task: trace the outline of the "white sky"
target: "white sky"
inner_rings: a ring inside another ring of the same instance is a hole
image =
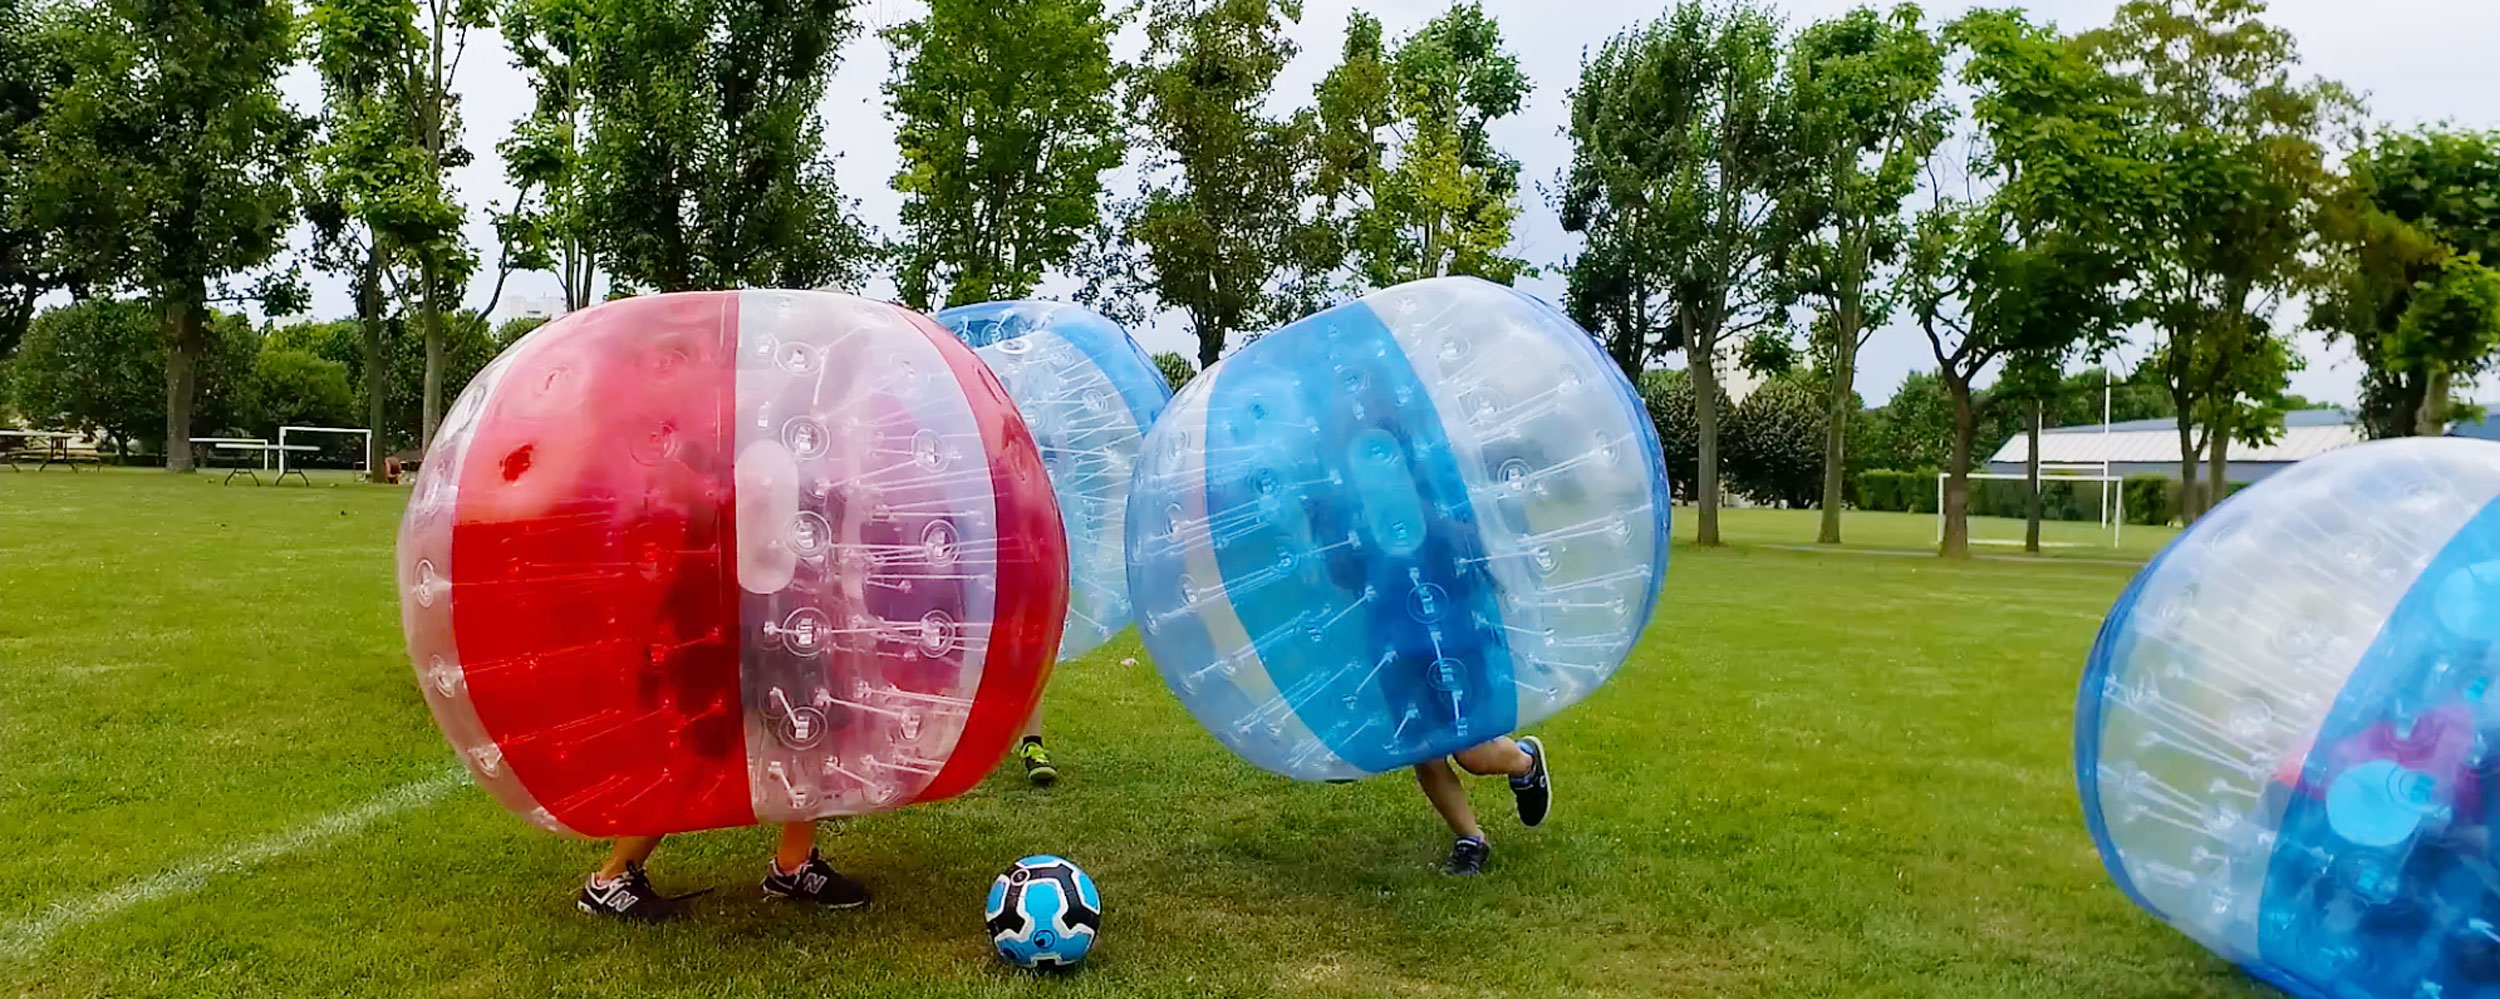
[[[2500,128],[2500,0],[2276,0],[2268,19],[2295,32],[2310,70],[2364,92],[2377,119],[2402,125],[2447,121],[2478,128]],[[1566,99],[1584,53],[1621,29],[1661,15],[1669,0],[1486,0],[1485,7],[1502,21],[1506,42],[1538,86],[1521,114],[1496,124],[1496,140],[1523,163],[1524,203],[1513,252],[1548,269],[1576,251],[1577,239],[1563,232],[1544,191],[1569,161]],[[900,198],[887,185],[898,161],[881,87],[889,73],[889,50],[873,30],[917,15],[915,0],[868,0],[861,15],[872,30],[850,42],[824,103],[827,142],[839,156],[839,181],[867,221],[887,233],[895,232]],[[471,288],[468,305],[483,306],[491,290],[496,240],[484,207],[509,204],[512,194],[494,147],[529,106],[530,96],[497,32],[474,34],[458,80],[473,163],[454,178],[469,215],[468,238],[489,262]],[[1303,20],[1293,32],[1303,51],[1278,83],[1278,104],[1307,104],[1311,88],[1335,59],[1348,13],[1359,6],[1379,16],[1394,39],[1447,6],[1433,0],[1306,0]],[[1862,356],[1858,388],[1872,405],[1889,396],[1906,372],[1934,367],[1924,341],[1911,329],[1878,332]],[[2293,391],[2337,404],[2353,401],[2359,368],[2346,351],[2303,337],[2309,367],[2293,376]],[[2117,0],[2039,0],[2028,5],[2037,15],[2074,31],[2106,22]],[[553,301],[558,289],[552,274],[522,272],[511,277],[501,311],[530,300]],[[1150,350],[1195,353],[1183,324],[1167,316],[1137,334]],[[312,275],[315,315],[345,315],[353,310],[347,286],[330,275]],[[1788,0],[1780,5],[1793,27],[1859,6],[1852,0]],[[319,83],[301,67],[284,82],[289,97],[307,113],[319,107]],[[1559,302],[1561,279],[1551,274],[1521,284]],[[1973,3],[1940,0],[1929,5],[1930,18],[1947,19]],[[1142,45],[1142,32],[1131,27],[1119,56],[1132,59]],[[878,276],[861,292],[890,292],[891,282]],[[2128,364],[2142,355],[2140,348],[2121,355]],[[2297,324],[2296,306],[2283,319]]]

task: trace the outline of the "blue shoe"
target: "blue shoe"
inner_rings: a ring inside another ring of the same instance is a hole
[[[1516,801],[1520,820],[1524,826],[1535,827],[1542,823],[1549,813],[1551,796],[1547,758],[1540,740],[1533,735],[1518,739],[1518,746],[1532,757],[1533,763],[1531,771],[1526,775],[1510,777],[1509,782]]]

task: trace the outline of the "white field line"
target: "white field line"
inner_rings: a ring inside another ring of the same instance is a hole
[[[0,960],[23,960],[40,954],[57,935],[88,926],[134,907],[199,890],[215,875],[239,871],[277,858],[316,847],[356,833],[375,822],[424,806],[468,782],[465,770],[455,769],[434,777],[402,785],[360,805],[306,822],[288,831],[237,846],[131,882],[113,890],[55,905],[50,911],[0,924]]]

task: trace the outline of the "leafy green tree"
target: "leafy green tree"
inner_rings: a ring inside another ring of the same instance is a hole
[[[2014,11],[1980,10],[1949,24],[1944,37],[1967,53],[1960,80],[1972,88],[1973,153],[1967,169],[1987,194],[1971,202],[1940,196],[1913,234],[1902,283],[1909,310],[1928,339],[1955,410],[1956,440],[1948,465],[1941,556],[1968,557],[1969,482],[1976,417],[1973,380],[1998,361],[2008,362],[2008,394],[2031,400],[2073,352],[2104,352],[2127,320],[2119,294],[2134,264],[2120,220],[2134,217],[2152,186],[2152,171],[2136,156],[2137,131],[2124,87],[2070,40]],[[2032,526],[2026,545],[2036,548],[2039,495],[2035,463],[2029,490]],[[2037,455],[2037,419],[2028,421]]]
[[[212,300],[257,297],[273,312],[300,305],[301,287],[288,277],[265,279],[239,297],[223,292],[226,278],[271,261],[296,215],[293,182],[310,129],[283,103],[275,78],[294,59],[295,20],[286,0],[110,0],[72,12],[64,35],[74,72],[33,127],[26,196],[36,222],[57,232],[66,267],[90,274],[113,274],[149,294],[161,327],[164,399],[161,410],[171,472],[191,471],[191,450],[179,443],[191,436]]]
[[[1301,15],[1299,0],[1153,0],[1147,5],[1146,52],[1131,92],[1132,111],[1153,161],[1138,202],[1125,210],[1127,238],[1140,246],[1154,296],[1187,315],[1202,368],[1218,360],[1235,334],[1252,333],[1274,321],[1297,318],[1326,294],[1322,276],[1340,256],[1329,226],[1304,211],[1314,189],[1313,114],[1274,118],[1264,110],[1278,74],[1298,51],[1284,29]]]
[[[496,327],[494,334],[494,343],[498,353],[503,349],[507,349],[529,333],[552,321],[553,317],[534,315],[512,317]]]
[[[1854,386],[1858,353],[1887,310],[1880,269],[1896,255],[1904,235],[1902,207],[1950,123],[1952,111],[1940,93],[1945,46],[1924,27],[1918,7],[1902,4],[1886,15],[1866,7],[1807,27],[1791,45],[1785,88],[1795,110],[1795,128],[1789,143],[1799,166],[1793,182],[1777,195],[1789,229],[1802,235],[1781,264],[1782,278],[1793,295],[1814,300],[1828,318],[1813,329],[1827,384],[1819,543],[1840,544],[1842,496],[1852,481],[1846,449],[1857,405]]]
[[[161,309],[143,300],[98,297],[43,312],[33,321],[12,365],[13,408],[33,426],[97,434],[124,456],[148,449],[188,457],[187,432],[168,449]],[[201,356],[195,368],[199,424],[212,430],[234,427],[259,343],[248,322],[235,315],[213,314],[201,323]]]
[[[2128,85],[2127,102],[2149,114],[2152,137],[2146,149],[2161,197],[2143,201],[2132,242],[2143,251],[2138,307],[2165,339],[2163,371],[2179,413],[2184,516],[2193,520],[2219,494],[2197,485],[2200,446],[2214,487],[2220,487],[2230,444],[2241,436],[2234,420],[2269,413],[2262,399],[2239,395],[2244,388],[2279,395],[2282,387],[2257,378],[2282,353],[2270,344],[2273,312],[2301,278],[2303,253],[2312,246],[2313,216],[2330,180],[2320,133],[2327,120],[2352,108],[2350,98],[2331,82],[2297,79],[2298,46],[2290,32],[2263,22],[2264,0],[2128,0],[2107,27],[2080,36],[2079,43]]]
[[[1049,270],[1066,263],[1098,218],[1103,174],[1121,165],[1127,147],[1114,92],[1117,77],[1110,46],[1122,20],[1099,0],[933,0],[925,16],[888,30],[896,73],[886,87],[897,124],[901,165],[892,182],[904,196],[898,282],[905,302],[919,308],[1025,297]]]
[[[1584,64],[1572,101],[1573,162],[1564,178],[1561,209],[1564,227],[1588,235],[1568,282],[1570,315],[1599,337],[1626,372],[1638,372],[1655,350],[1682,349],[1696,386],[1699,439],[1697,540],[1718,545],[1719,414],[1716,367],[1720,341],[1783,319],[1770,267],[1789,242],[1776,224],[1774,195],[1786,184],[1793,164],[1788,103],[1782,95],[1778,62],[1779,24],[1773,14],[1744,0],[1719,10],[1686,0],[1668,17],[1610,40]]]
[[[1636,384],[1660,441],[1673,495],[1677,501],[1694,502],[1698,497],[1698,474],[1700,451],[1700,427],[1693,395],[1693,380],[1683,370],[1651,370],[1643,373]],[[1724,392],[1718,391],[1717,408],[1723,412],[1734,409]]]
[[[1476,2],[1452,6],[1388,52],[1378,20],[1359,12],[1350,17],[1341,62],[1317,87],[1322,167],[1318,184],[1323,195],[1343,207],[1348,249],[1364,282],[1376,288],[1439,275],[1468,274],[1508,284],[1523,271],[1526,262],[1506,254],[1516,216],[1519,163],[1493,147],[1489,124],[1517,112],[1533,87],[1513,55],[1503,51],[1499,26]]]
[[[590,134],[580,151],[591,248],[612,276],[612,291],[673,291],[761,286],[810,287],[851,282],[872,255],[866,235],[838,191],[818,109],[842,42],[856,27],[850,16],[857,0],[588,0],[595,12],[575,25],[586,34],[577,66],[589,103]]]
[[[1151,359],[1170,388],[1176,392],[1196,376],[1197,370],[1186,356],[1175,352],[1164,352],[1151,355]]]
[[[1796,369],[1766,380],[1733,409],[1727,430],[1727,463],[1730,486],[1737,492],[1761,504],[1800,509],[1815,503],[1821,492],[1825,440],[1829,416],[1823,397],[1829,376],[1810,369]]]
[[[2463,404],[2460,388],[2488,369],[2500,344],[2500,272],[2500,133],[2430,129],[2381,135],[2348,160],[2349,177],[2319,219],[2328,244],[2308,325],[2350,342],[2365,368],[2360,409],[2363,423],[2374,437],[2441,434]]]
[[[1949,460],[1954,431],[1954,407],[1941,379],[1932,372],[1912,372],[1906,376],[1880,411],[1880,431],[1871,436],[1876,453],[1868,458],[1870,467],[1904,471],[1943,468]]]
[[[533,94],[532,111],[514,123],[512,134],[497,147],[516,192],[514,207],[493,216],[504,259],[511,267],[555,273],[566,311],[589,307],[599,268],[591,243],[594,206],[582,160],[592,97],[585,57],[595,5],[574,0],[508,0],[500,26],[515,63],[529,81]]]
[[[281,426],[351,426],[359,413],[354,389],[350,386],[348,365],[300,349],[263,349],[256,354],[240,405],[241,424],[255,436],[274,440]]]
[[[68,82],[72,74],[58,22],[23,0],[0,0],[0,358],[7,358],[15,349],[35,311],[37,301],[51,291],[70,287],[83,293],[84,280],[63,270],[55,245],[58,231],[38,223],[27,201],[29,178],[20,166],[33,153],[34,125],[51,96]]]
[[[1739,367],[1745,371],[1765,378],[1789,374],[1805,362],[1784,329],[1763,329],[1756,331],[1744,340],[1739,349],[1738,358]]]

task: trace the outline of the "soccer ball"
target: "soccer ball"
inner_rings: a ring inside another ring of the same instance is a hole
[[[997,877],[985,900],[986,927],[1001,958],[1023,968],[1071,968],[1083,962],[1095,942],[1101,923],[1101,900],[1092,879],[1074,864],[1058,856],[1039,855],[1023,858]]]

